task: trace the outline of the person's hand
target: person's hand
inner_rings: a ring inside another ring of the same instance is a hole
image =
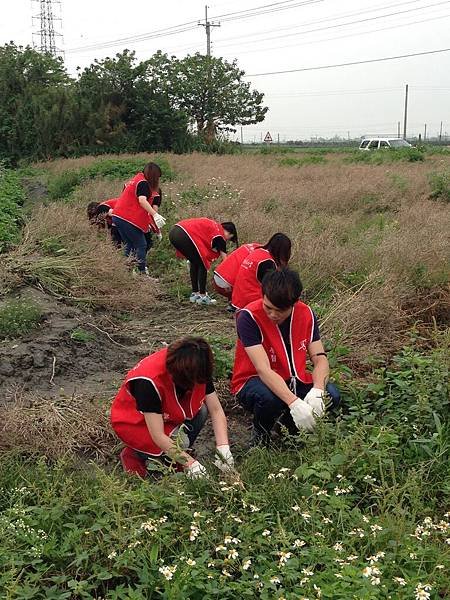
[[[153,216],[156,226],[160,229],[166,224],[166,220],[163,216],[158,213],[155,213]]]
[[[325,410],[325,406],[323,400],[324,393],[321,389],[313,387],[305,396],[304,401],[310,405],[315,416],[320,417],[324,414]]]
[[[223,471],[229,471],[234,469],[234,459],[230,450],[229,445],[221,445],[216,447],[216,453],[217,457],[213,464],[220,470]]]
[[[195,460],[187,466],[185,468],[186,475],[191,478],[195,479],[205,477],[207,474],[206,468],[202,465],[199,461]]]
[[[307,403],[299,398],[298,398],[288,406],[292,417],[297,428],[301,430],[312,431],[315,425],[315,421],[312,407]]]
[[[161,232],[157,232],[159,233],[155,234],[157,239],[159,240],[157,241],[161,241],[162,240],[162,236]]]

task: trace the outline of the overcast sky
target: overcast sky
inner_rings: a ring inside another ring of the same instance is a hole
[[[221,26],[212,28],[212,54],[230,60],[237,58],[239,65],[250,75],[269,72],[350,62],[450,48],[450,0],[290,0],[225,0],[209,3],[209,19],[221,22]],[[269,130],[274,139],[306,139],[312,136],[357,136],[374,133],[395,134],[398,121],[403,122],[404,90],[406,82],[410,87],[408,121],[408,136],[423,131],[425,122],[431,135],[436,135],[443,120],[443,131],[450,135],[450,52],[382,62],[303,72],[249,77],[254,87],[266,94],[265,101],[270,109],[264,123],[244,128],[244,141],[257,141]],[[55,13],[62,16],[62,22],[55,21],[55,28],[64,35],[57,43],[65,50],[65,61],[69,72],[75,75],[77,66],[86,67],[96,58],[111,56],[127,47],[135,50],[139,59],[146,59],[158,50],[179,56],[206,51],[206,31],[195,22],[204,18],[204,0],[167,0],[156,2],[137,0],[118,2],[102,0],[62,0],[60,8],[55,2]],[[38,32],[39,22],[32,23],[31,15],[39,13],[39,2],[28,0],[3,1],[8,10],[0,25],[0,44],[12,40],[21,45],[31,44],[33,30]],[[184,32],[104,48],[99,46],[113,40],[143,35],[185,23]],[[258,15],[228,14],[270,5],[272,12]],[[89,50],[82,48],[94,44],[98,46]]]

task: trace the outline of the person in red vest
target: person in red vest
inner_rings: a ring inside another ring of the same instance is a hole
[[[169,239],[177,252],[177,256],[185,258],[189,261],[192,292],[190,296],[190,301],[203,305],[208,305],[217,303],[206,292],[207,273],[213,261],[220,257],[225,258],[227,241],[232,241],[238,246],[238,237],[236,226],[231,222],[220,223],[208,218],[193,218],[180,221],[169,231]]]
[[[101,202],[92,202],[88,204],[87,211],[88,217],[91,224],[94,224],[101,228],[107,227],[114,245],[118,248],[120,248],[123,242],[117,227],[112,222],[112,211],[118,201],[118,197]]]
[[[324,389],[329,393],[333,407],[339,406],[340,396],[336,386],[327,383],[329,372],[328,360],[321,340],[317,320],[311,308],[299,300],[302,290],[302,284],[296,272],[287,268],[269,272],[263,280],[261,298],[251,303],[238,313],[236,322],[238,338],[235,355],[231,386],[232,392],[244,408],[253,413],[253,443],[270,443],[272,428],[278,419],[293,434],[298,428],[310,431],[315,427],[315,419],[324,413]],[[308,354],[314,369],[309,374],[306,364]]]
[[[227,429],[227,419],[214,388],[212,380],[213,366],[213,356],[209,344],[201,337],[186,337],[172,343],[167,347],[146,357],[128,372],[111,408],[111,422],[116,435],[127,445],[121,453],[121,461],[125,471],[136,473],[142,477],[147,477],[146,461],[150,459],[159,459],[166,463],[173,461],[189,475],[201,476],[206,474],[206,469],[186,451],[192,446],[210,414],[216,442],[216,466],[223,471],[234,468],[234,461],[230,450]]]
[[[225,259],[215,268],[213,275],[213,284],[216,291],[230,301],[238,270],[241,264],[248,254],[261,245],[257,243],[249,243],[242,245],[227,255]]]
[[[261,284],[265,275],[268,271],[288,266],[291,255],[291,241],[288,236],[282,233],[275,233],[266,244],[255,249],[246,256],[239,267],[236,277],[233,289],[231,302],[233,307],[238,310],[242,309],[251,302],[261,297]]]
[[[126,183],[123,191],[113,209],[112,218],[113,225],[117,226],[119,233],[125,244],[125,255],[129,256],[132,252],[136,257],[139,272],[149,274],[146,265],[146,256],[148,245],[145,234],[151,231],[159,235],[160,229],[165,223],[165,219],[158,212],[161,201],[161,191],[159,187],[159,180],[161,176],[161,168],[156,164],[150,161],[144,168],[143,172],[138,173]]]

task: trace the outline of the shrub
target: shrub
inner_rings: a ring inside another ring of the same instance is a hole
[[[42,310],[38,305],[32,302],[23,300],[11,300],[4,303],[0,308],[0,339],[11,337],[15,337],[26,333],[37,326],[41,320],[43,315]]]
[[[411,162],[424,161],[425,157],[424,151],[417,148],[401,148],[399,149],[390,149],[367,151],[356,150],[343,159],[345,163],[383,164],[387,163],[388,164],[398,161]]]
[[[85,181],[96,178],[115,179],[120,179],[124,181],[132,176],[137,172],[143,169],[145,163],[141,158],[125,159],[115,159],[102,159],[94,161],[91,165],[77,170],[69,170],[53,176],[49,179],[48,189],[49,197],[54,200],[68,198],[75,188]],[[162,181],[172,181],[176,175],[165,158],[156,156],[152,159],[162,168]]]
[[[20,227],[22,223],[22,208],[25,198],[25,194],[19,176],[16,172],[8,170],[4,170],[0,168],[0,253],[6,250],[19,240],[20,234]]]
[[[429,179],[432,190],[430,197],[436,199],[449,203],[450,201],[450,171],[442,173],[434,173],[430,174]]]

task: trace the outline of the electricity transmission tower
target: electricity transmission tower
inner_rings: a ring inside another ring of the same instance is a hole
[[[33,27],[36,21],[39,28],[33,32],[33,44],[40,52],[49,53],[55,56],[62,54],[62,49],[57,47],[56,42],[56,38],[62,39],[62,34],[55,30],[54,22],[58,20],[61,24],[61,16],[55,16],[55,8],[58,7],[58,13],[61,14],[61,4],[60,0],[31,0],[33,11],[36,4],[39,6],[39,12],[32,16]],[[34,42],[37,36],[39,42]]]

